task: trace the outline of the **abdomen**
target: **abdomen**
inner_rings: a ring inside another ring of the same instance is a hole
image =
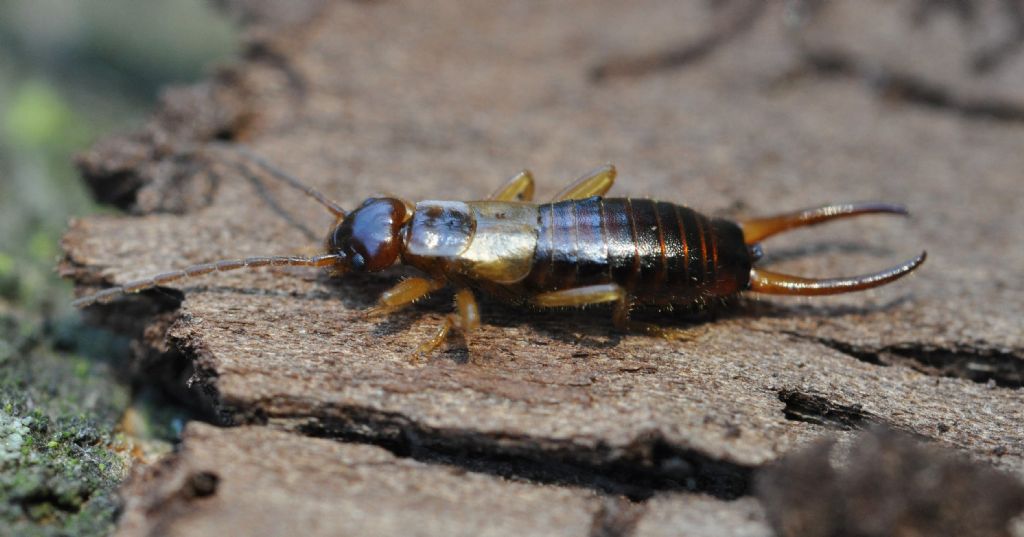
[[[656,304],[685,303],[711,296],[730,295],[746,287],[751,262],[739,228],[729,221],[708,218],[686,207],[670,203],[644,199],[594,198],[539,205],[538,240],[531,271],[521,283],[528,291],[539,292],[610,283],[618,283],[641,303]]]

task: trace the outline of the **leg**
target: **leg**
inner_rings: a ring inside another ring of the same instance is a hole
[[[479,308],[476,300],[471,290],[464,288],[458,291],[455,296],[455,301],[456,311],[459,321],[459,326],[466,337],[473,331],[480,327],[480,321]]]
[[[611,302],[622,302],[627,300],[625,290],[617,284],[602,284],[543,293],[534,297],[533,301],[535,305],[543,307],[578,307],[587,305]]]
[[[434,291],[443,287],[444,281],[430,280],[418,277],[413,277],[404,280],[382,294],[377,305],[366,312],[370,316],[378,316],[390,313],[408,305],[424,297]]]
[[[633,332],[640,332],[649,336],[660,337],[670,340],[695,340],[695,335],[685,330],[670,328],[664,328],[652,323],[634,321],[629,318],[630,309],[630,305],[628,301],[620,301],[615,306],[613,317],[613,322],[616,328],[622,331]]]
[[[572,289],[568,289],[541,294],[534,298],[534,303],[539,306],[546,307],[576,307],[600,303],[615,302],[613,317],[613,323],[618,330],[641,332],[648,335],[673,339],[689,339],[690,335],[682,330],[661,328],[654,324],[633,321],[629,320],[629,312],[631,299],[623,288],[616,284],[603,284]]]
[[[419,362],[420,358],[432,352],[446,340],[451,329],[454,325],[454,316],[450,314],[445,317],[443,324],[431,338],[419,345],[410,360],[413,364]]]
[[[458,291],[455,296],[456,313],[447,315],[443,324],[430,339],[419,345],[414,356],[414,360],[421,356],[432,352],[446,340],[452,328],[456,326],[462,330],[464,337],[468,338],[471,333],[480,326],[479,309],[473,293],[469,289],[463,288]]]
[[[532,201],[534,190],[534,179],[530,171],[524,170],[511,178],[489,197],[490,200],[499,201]]]
[[[583,199],[594,196],[603,196],[613,186],[616,175],[616,171],[615,167],[609,164],[601,167],[581,177],[562,190],[552,198],[552,201],[561,201]]]

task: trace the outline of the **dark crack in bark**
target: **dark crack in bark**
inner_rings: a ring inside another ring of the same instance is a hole
[[[878,65],[867,65],[851,55],[835,50],[804,50],[805,70],[817,76],[850,78],[859,81],[876,93],[886,98],[932,109],[954,113],[968,119],[980,119],[1015,123],[1024,121],[1024,105],[1011,101],[993,97],[979,98],[961,95],[941,85],[912,74],[900,72]]]
[[[1000,0],[999,3],[1003,17],[1010,27],[998,39],[974,52],[970,59],[970,66],[974,74],[983,75],[996,71],[1001,65],[1024,49],[1024,4],[1018,0]],[[959,19],[965,32],[969,32],[978,24],[981,8],[979,0],[920,0],[911,17],[913,25],[918,26],[925,24],[934,16],[944,11],[950,12]]]
[[[788,335],[821,344],[866,363],[883,366],[901,365],[929,375],[964,379],[974,382],[1012,389],[1018,389],[1024,386],[1024,356],[1018,351],[1005,350],[966,345],[954,347],[940,347],[922,343],[903,343],[878,347],[861,346],[838,340],[818,337],[787,331]]]
[[[785,419],[805,422],[841,430],[862,429],[872,424],[881,424],[884,420],[862,409],[860,405],[842,405],[834,403],[822,396],[785,389],[778,392],[778,399],[785,404],[784,411]]]
[[[771,3],[760,0],[724,0],[713,4],[722,14],[706,34],[696,39],[668,49],[639,55],[610,58],[590,69],[589,78],[596,83],[601,83],[613,78],[633,78],[645,76],[663,71],[682,68],[705,59],[722,46],[741,36],[752,28]]]
[[[980,383],[991,384],[1002,387],[1018,389],[1024,386],[1024,357],[1016,353],[976,348],[948,349],[911,346],[893,346],[881,349],[881,353],[894,363],[903,363],[917,370],[940,376],[962,378]]]
[[[599,444],[593,445],[557,439],[484,433],[470,430],[436,429],[422,425],[401,414],[350,406],[317,409],[309,415],[258,415],[236,416],[236,423],[266,424],[300,432],[307,435],[347,442],[367,443],[383,447],[396,455],[424,462],[447,465],[515,480],[594,489],[603,493],[624,496],[635,501],[642,501],[663,490],[700,492],[724,499],[734,499],[748,494],[754,468],[712,457],[698,451],[671,444],[656,430],[640,436],[627,446],[619,448]]]

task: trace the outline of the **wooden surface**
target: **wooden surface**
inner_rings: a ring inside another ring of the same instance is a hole
[[[608,312],[525,312],[483,300],[484,327],[468,342],[458,338],[419,366],[409,363],[411,350],[434,331],[451,306],[446,292],[384,320],[366,319],[364,311],[404,270],[337,280],[308,270],[271,270],[203,278],[166,290],[96,309],[96,318],[138,331],[148,363],[185,358],[193,366],[188,396],[212,408],[226,424],[254,426],[224,431],[194,426],[170,475],[151,477],[129,488],[134,498],[157,494],[190,468],[206,465],[232,485],[194,507],[128,506],[123,533],[214,531],[232,524],[271,533],[260,511],[303,526],[351,491],[311,460],[386,460],[379,484],[366,476],[367,497],[385,497],[378,520],[360,519],[376,532],[434,534],[431,525],[402,514],[406,500],[470,533],[486,522],[468,515],[459,498],[495,503],[495,534],[603,531],[672,535],[688,516],[712,534],[760,535],[768,531],[750,485],[759,468],[818,438],[850,439],[857,430],[878,424],[910,433],[1024,477],[1024,248],[1024,180],[1024,55],[1009,55],[984,70],[972,66],[972,53],[1007,36],[998,2],[980,2],[972,23],[928,2],[789,3],[725,2],[712,9],[704,3],[648,0],[641,2],[363,2],[309,3],[311,18],[270,25],[254,11],[248,54],[202,86],[173,93],[143,132],[99,143],[81,162],[98,195],[134,213],[73,221],[65,240],[65,273],[91,288],[212,259],[309,251],[319,247],[332,219],[313,202],[270,179],[242,174],[224,151],[201,160],[191,150],[212,138],[238,141],[349,207],[382,191],[413,199],[477,199],[524,166],[535,172],[541,200],[587,169],[613,161],[621,172],[613,193],[678,201],[715,216],[755,216],[836,201],[879,200],[906,204],[912,219],[867,218],[794,234],[765,244],[772,267],[804,275],[852,275],[882,268],[927,249],[930,259],[914,276],[875,291],[832,298],[774,299],[750,296],[715,317],[665,321],[692,329],[694,341],[674,342],[612,332]],[[520,497],[539,505],[536,518],[515,515]],[[324,486],[287,493],[294,479],[323,480]],[[423,491],[435,478],[451,484]]]
[[[398,457],[379,447],[306,438],[261,427],[222,429],[194,423],[187,430],[183,449],[173,461],[147,469],[127,490],[126,514],[120,522],[120,535],[219,535],[244,533],[323,535],[583,535],[628,528],[635,535],[665,535],[666,525],[685,525],[692,535],[720,535],[723,530],[731,534],[757,536],[769,534],[760,509],[752,499],[726,502],[699,495],[668,495],[644,507],[621,499],[606,497],[582,488],[544,486],[511,480],[445,465],[429,464]],[[655,524],[640,524],[641,516]]]

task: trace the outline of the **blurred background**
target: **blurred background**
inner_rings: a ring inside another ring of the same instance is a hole
[[[146,449],[123,437],[121,423],[130,404],[137,435],[150,436],[170,446],[179,417],[162,406],[132,403],[132,390],[117,373],[119,356],[127,344],[108,334],[84,327],[69,306],[72,286],[54,273],[60,238],[70,217],[111,209],[94,206],[73,165],[73,156],[107,133],[127,131],[142,123],[165,86],[193,82],[234,54],[237,41],[233,24],[203,0],[73,0],[0,0],[0,535],[106,534],[113,529],[114,493],[130,458],[145,456]]]

